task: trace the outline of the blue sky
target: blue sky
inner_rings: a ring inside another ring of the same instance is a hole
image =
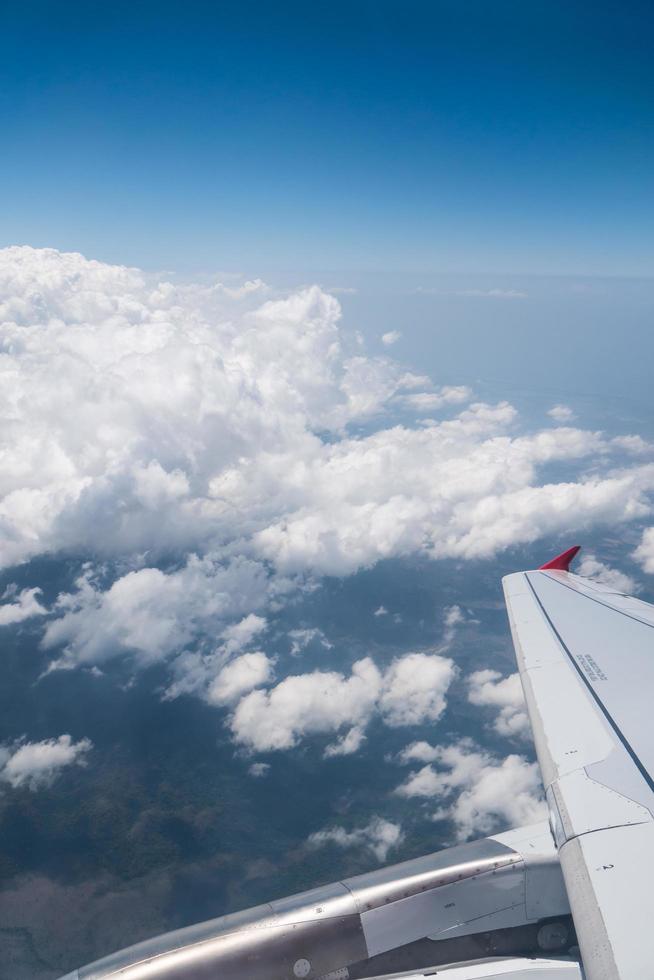
[[[327,273],[566,274],[645,276],[651,271],[653,132],[651,36],[654,17],[649,4],[441,2],[428,3],[118,3],[111,5],[28,3],[4,9],[0,106],[4,139],[1,166],[3,245],[17,242],[79,250],[102,259],[189,272],[220,269],[307,278]]]

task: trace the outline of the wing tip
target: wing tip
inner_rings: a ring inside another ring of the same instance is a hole
[[[580,550],[581,546],[575,545],[541,566],[539,570],[545,570],[550,569],[555,570],[559,570],[567,572],[570,570],[570,565]]]

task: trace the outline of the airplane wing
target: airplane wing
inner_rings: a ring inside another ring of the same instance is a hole
[[[576,547],[539,569],[508,575],[503,582],[515,648],[549,808],[551,824],[588,980],[643,980],[654,975],[654,965],[649,939],[654,902],[654,606],[568,572]]]

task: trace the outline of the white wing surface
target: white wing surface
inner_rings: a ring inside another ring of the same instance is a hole
[[[566,572],[572,550],[542,569],[509,575],[503,581],[514,643],[561,864],[588,980],[643,980],[654,977],[654,959],[649,933],[654,921],[654,606]]]

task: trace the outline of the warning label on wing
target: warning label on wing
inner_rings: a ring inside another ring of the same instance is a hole
[[[589,655],[579,655],[577,659],[580,665],[591,681],[603,681],[607,680],[607,676],[602,670],[594,659],[594,658]]]

